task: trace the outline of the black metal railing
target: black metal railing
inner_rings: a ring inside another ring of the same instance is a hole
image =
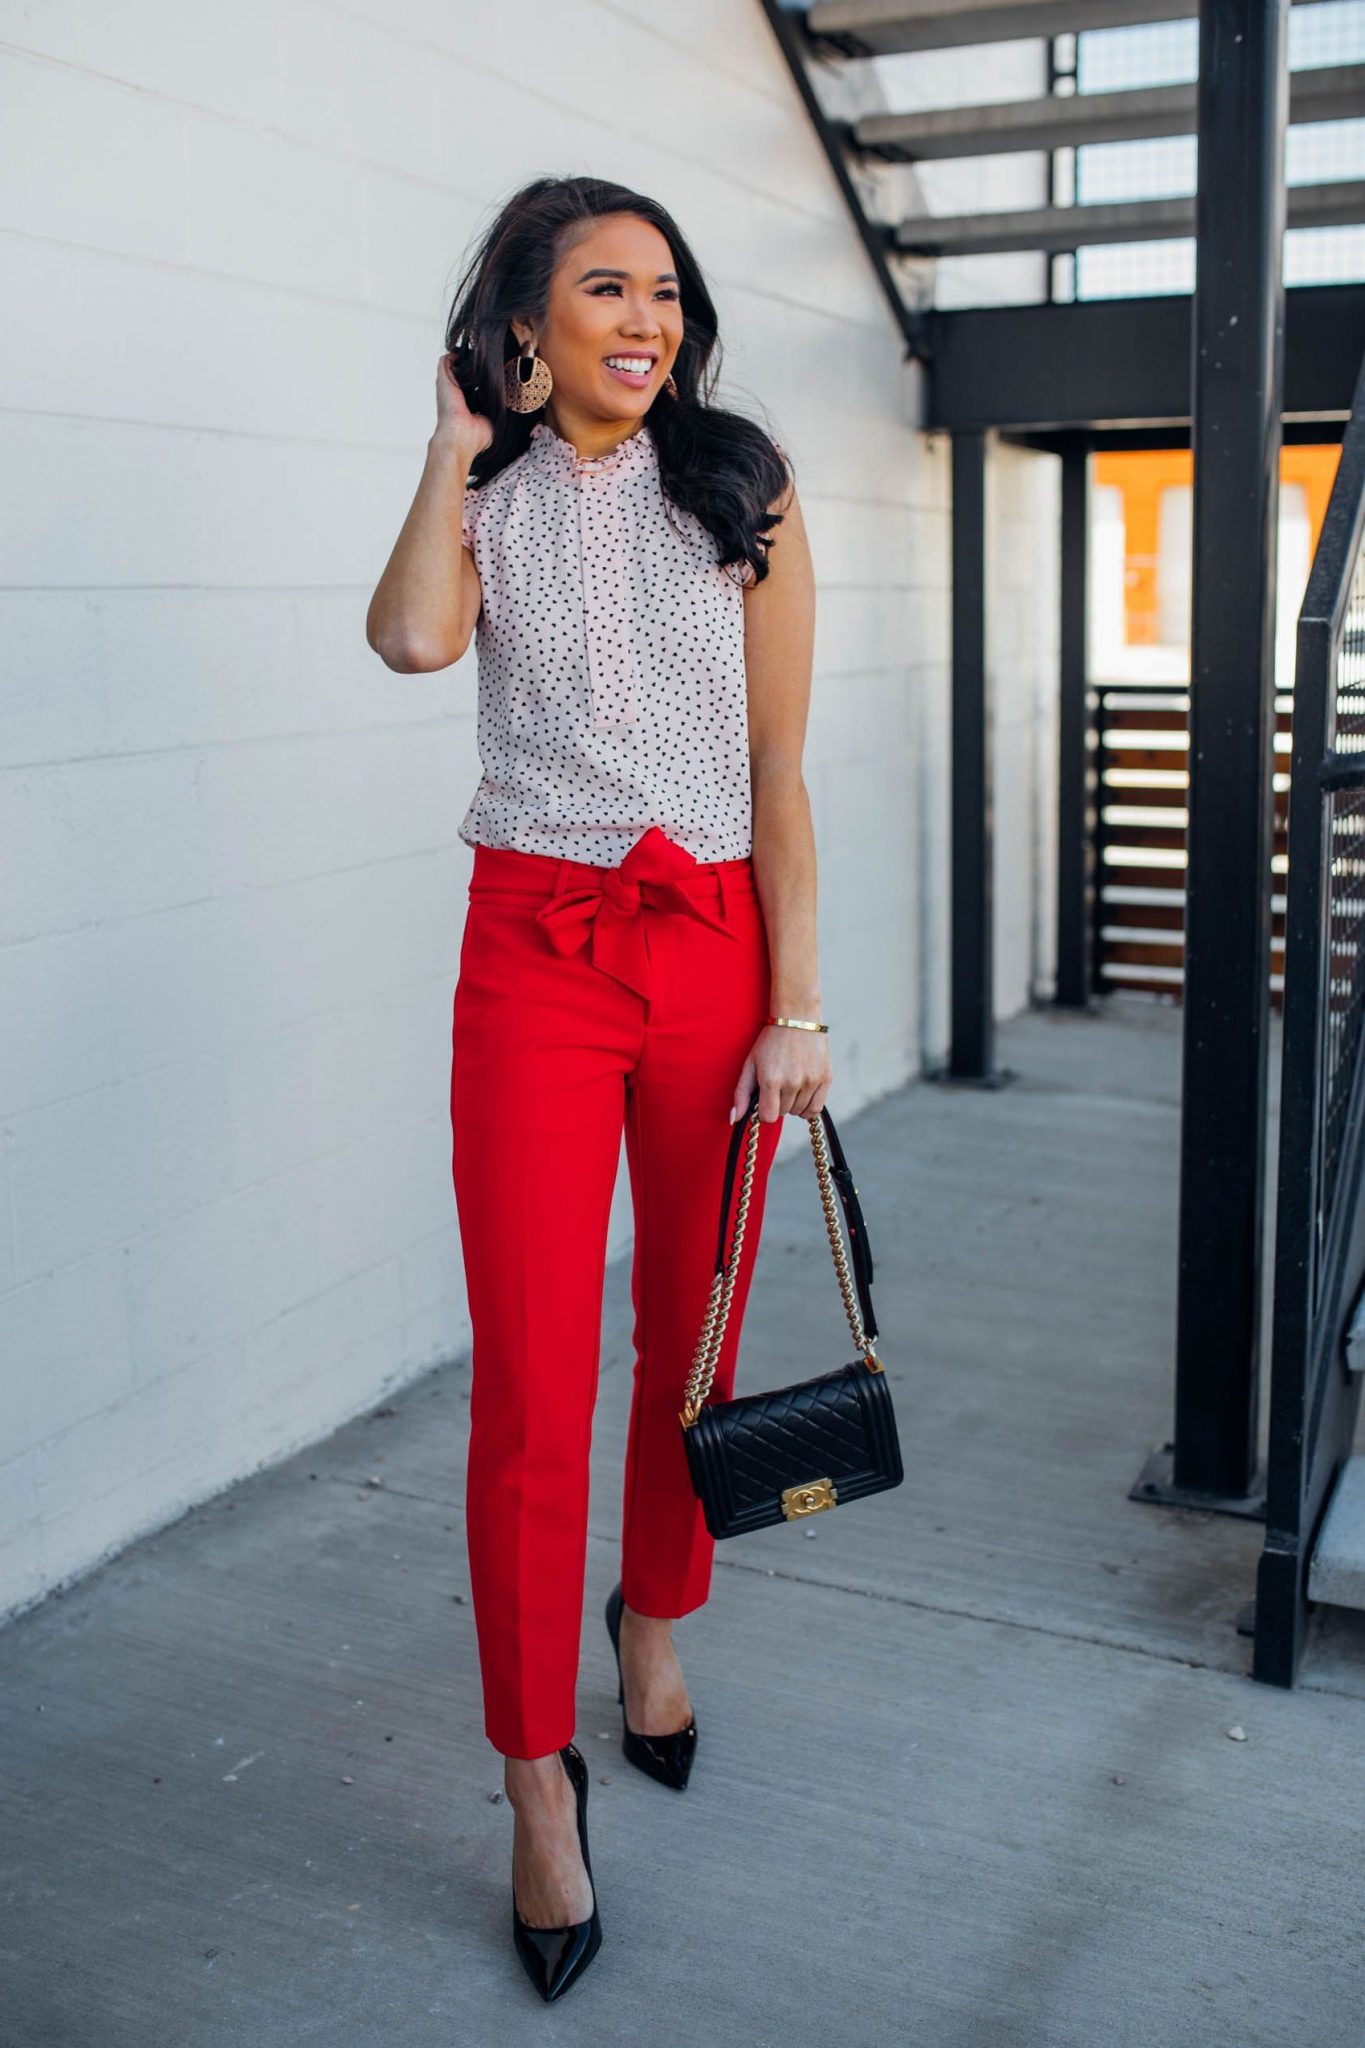
[[[1365,1274],[1365,1218],[1360,1197],[1365,1150],[1365,369],[1363,365],[1298,626],[1289,820],[1284,1009],[1265,1546],[1258,1573],[1253,1677],[1292,1686],[1302,1648],[1312,1550],[1334,1481],[1352,1450],[1362,1377],[1348,1368],[1345,1339]]]
[[[1365,739],[1365,560],[1358,557],[1336,665],[1334,767],[1328,768],[1325,792],[1332,884],[1327,903],[1328,926],[1324,1018],[1320,1215],[1329,1213],[1336,1194],[1355,1074],[1361,1058],[1362,1004],[1365,1000],[1365,789],[1361,785]]]

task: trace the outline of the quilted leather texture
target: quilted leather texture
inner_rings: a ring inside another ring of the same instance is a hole
[[[683,1432],[692,1481],[712,1537],[721,1538],[783,1521],[782,1489],[826,1476],[834,1482],[838,1504],[899,1484],[904,1477],[897,1428],[886,1376],[858,1360],[837,1370],[776,1390],[705,1404],[694,1425]]]

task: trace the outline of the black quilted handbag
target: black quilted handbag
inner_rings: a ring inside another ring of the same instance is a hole
[[[827,1373],[769,1392],[708,1402],[739,1263],[759,1133],[759,1091],[755,1087],[746,1116],[734,1126],[725,1171],[715,1274],[680,1416],[691,1479],[711,1535],[717,1539],[801,1518],[901,1483],[903,1468],[887,1377],[873,1347],[877,1329],[871,1301],[872,1257],[857,1192],[828,1109],[807,1120],[834,1262],[858,1359]],[[726,1226],[741,1140],[748,1138],[730,1258],[725,1257]],[[835,1188],[842,1202],[852,1256],[852,1284],[839,1226]]]

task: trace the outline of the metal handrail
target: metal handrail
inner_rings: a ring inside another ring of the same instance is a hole
[[[1365,369],[1362,364],[1333,487],[1298,620],[1288,832],[1282,1063],[1265,1545],[1258,1572],[1253,1677],[1292,1686],[1302,1648],[1312,1550],[1334,1480],[1352,1449],[1361,1378],[1351,1372],[1344,1345],[1365,1277],[1365,1226],[1359,1194],[1365,1162],[1365,808],[1365,657]],[[1342,715],[1361,718],[1351,747],[1340,746]]]

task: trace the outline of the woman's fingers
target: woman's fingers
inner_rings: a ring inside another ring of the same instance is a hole
[[[760,1078],[760,1095],[759,1108],[760,1120],[764,1122],[774,1121],[785,1115],[790,1095],[790,1085],[784,1085],[775,1080]]]
[[[737,1080],[730,1112],[731,1124],[746,1114],[755,1079],[755,1060],[752,1051],[747,1058]]]
[[[798,1035],[788,1027],[769,1026],[761,1033],[742,1069],[731,1106],[731,1122],[746,1114],[755,1083],[759,1088],[759,1117],[766,1123],[789,1114],[810,1118],[820,1113],[831,1084],[828,1050],[822,1045],[818,1053],[790,1042]]]
[[[451,355],[447,352],[439,358],[437,369],[437,396],[438,428],[449,428],[458,431],[468,428],[475,430],[470,445],[473,453],[478,454],[492,442],[492,425],[483,415],[474,413],[455,374]]]

